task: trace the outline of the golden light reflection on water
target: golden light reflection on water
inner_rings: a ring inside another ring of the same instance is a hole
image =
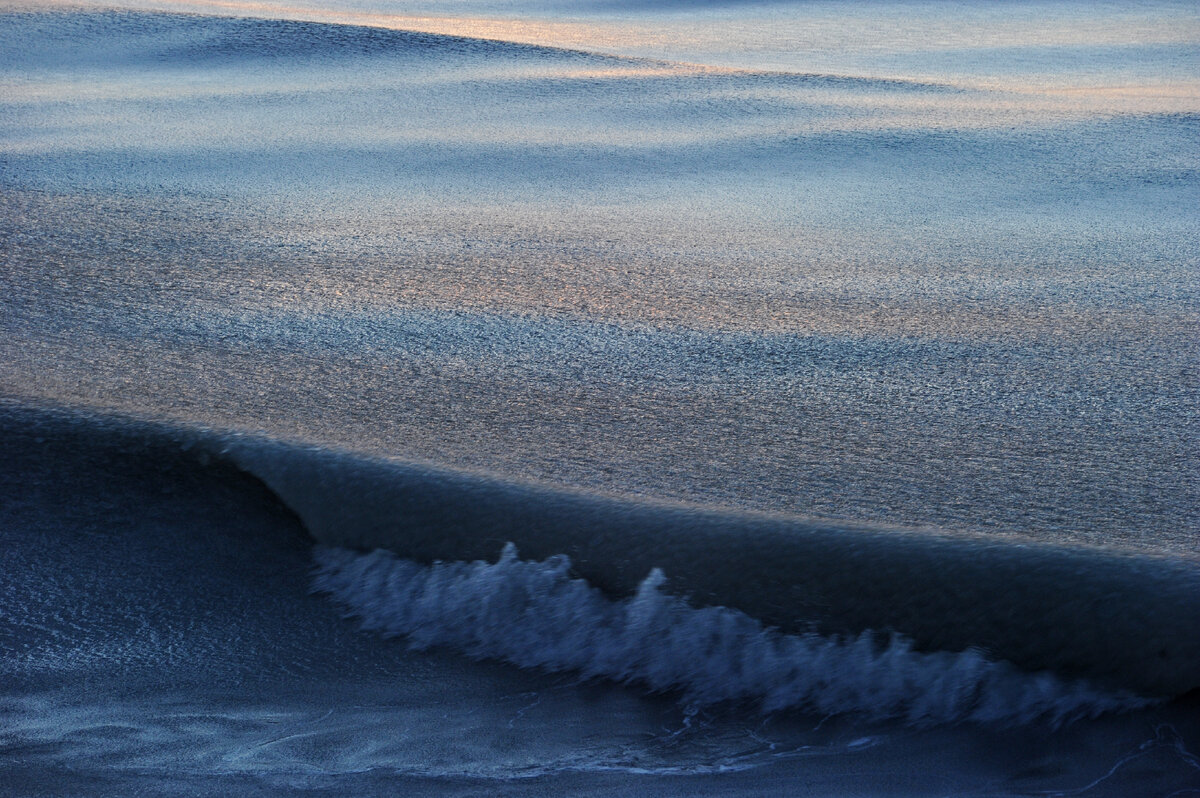
[[[636,80],[720,75],[790,73],[926,81],[990,93],[963,97],[856,96],[853,105],[891,111],[883,126],[910,124],[893,116],[901,112],[918,115],[917,123],[939,126],[938,113],[966,113],[954,125],[970,127],[1020,123],[1046,114],[1050,119],[1112,114],[1194,113],[1200,110],[1200,77],[1193,68],[1180,74],[1156,74],[1153,69],[1129,66],[1040,71],[1036,62],[1013,74],[1010,67],[1032,48],[1078,48],[1078,60],[1088,67],[1089,48],[1200,45],[1200,15],[1172,11],[1098,10],[1094,13],[966,12],[972,24],[922,8],[900,15],[898,8],[840,9],[835,15],[819,5],[786,14],[739,10],[735,16],[718,12],[617,17],[578,17],[508,18],[439,14],[385,13],[348,7],[332,8],[301,3],[230,0],[117,0],[116,5],[132,9],[181,11],[333,23],[575,49],[628,57],[628,63],[543,72],[541,77],[565,80]],[[0,0],[0,7],[79,7],[80,0]],[[950,59],[931,72],[913,54],[941,53]],[[35,88],[9,86],[5,96],[19,100]],[[987,55],[994,48],[1017,48],[1012,56]],[[415,79],[456,81],[462,76],[452,74]],[[871,129],[881,125],[878,118],[857,123]],[[502,77],[529,77],[517,71]],[[782,91],[797,98],[790,86]],[[892,56],[902,59],[887,67]]]
[[[229,14],[340,23],[558,47],[571,47],[653,57],[655,51],[755,54],[773,50],[787,51],[940,52],[966,49],[1200,44],[1200,14],[1179,14],[1105,9],[1069,14],[961,9],[956,16],[905,6],[837,7],[835,14],[817,4],[793,15],[770,10],[739,9],[736,15],[708,12],[630,16],[588,14],[586,5],[574,16],[551,11],[541,18],[438,14],[386,13],[353,8],[242,0],[116,0],[112,3],[83,0],[0,0],[0,7],[97,6]]]
[[[0,2],[0,8],[114,6],[130,9],[209,13],[343,24],[558,47],[585,47],[591,49],[630,40],[636,33],[635,29],[619,25],[570,21],[510,19],[377,13],[347,9],[336,9],[278,3],[238,2],[231,0],[206,0],[199,2],[184,0],[133,0],[126,2],[89,4],[70,0],[17,0],[17,2]]]
[[[884,84],[872,85],[870,71],[826,74],[622,56],[603,61],[517,60],[476,65],[454,64],[441,69],[357,74],[351,87],[313,74],[263,84],[251,74],[214,70],[209,79],[190,81],[95,77],[87,81],[28,76],[0,83],[6,105],[65,102],[158,101],[211,97],[246,98],[286,91],[298,96],[394,88],[397,81],[436,92],[441,87],[530,84],[547,81],[587,83],[594,113],[604,109],[604,83],[633,84],[668,80],[670,99],[709,109],[720,102],[724,112],[704,115],[704,126],[672,124],[670,116],[620,114],[621,124],[600,117],[594,125],[502,113],[472,127],[453,130],[412,121],[405,126],[358,132],[363,138],[380,144],[510,142],[541,146],[673,147],[697,143],[780,140],[812,134],[898,130],[967,130],[1019,125],[1059,124],[1118,115],[1200,113],[1200,76],[1133,76],[1116,71],[1107,82],[1091,74],[1015,75],[938,73],[932,76],[890,74]],[[692,51],[698,56],[716,48],[715,37],[726,34],[725,52],[755,51],[761,20],[727,30],[674,17],[670,24],[592,19],[497,19],[449,16],[387,14],[295,4],[230,0],[128,0],[127,7],[282,18],[585,49],[594,52]],[[1153,18],[1122,31],[1111,20],[1051,19],[1042,28],[1004,18],[972,31],[931,31],[917,42],[905,31],[864,30],[856,48],[952,48],[968,41],[979,47],[1021,42],[1029,46],[1045,45],[1199,41],[1200,26],[1165,27]],[[774,34],[776,43],[795,32],[798,64],[804,47],[829,49],[844,46],[845,19],[835,31],[818,14],[802,24],[793,18]],[[8,152],[36,152],[49,147],[88,147],[87,135],[65,129],[23,140],[9,136],[3,147]],[[664,101],[645,87],[637,97],[649,110]],[[76,6],[71,0],[37,0],[36,7]],[[292,131],[282,138],[309,135]]]

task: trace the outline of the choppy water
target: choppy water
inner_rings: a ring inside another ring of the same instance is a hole
[[[1187,3],[424,4],[374,3],[311,6],[164,4],[123,9],[20,5],[0,9],[0,380],[5,457],[1,527],[12,558],[2,574],[3,760],[18,794],[252,790],[750,793],[907,794],[1184,794],[1198,783],[1194,705],[1161,701],[1200,684],[1196,409],[1200,15]],[[312,538],[343,548],[319,548],[321,596],[311,595]],[[344,610],[401,639],[356,630]]]

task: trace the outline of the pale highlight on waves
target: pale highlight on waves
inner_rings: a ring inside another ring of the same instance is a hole
[[[1065,48],[1194,47],[1200,42],[1200,29],[1194,16],[1166,11],[1140,16],[1108,9],[1089,14],[1029,15],[1001,19],[981,7],[970,26],[926,9],[899,14],[873,6],[856,11],[839,4],[835,13],[819,4],[805,4],[802,13],[741,14],[737,17],[671,14],[671,5],[648,3],[640,8],[650,16],[604,14],[606,6],[568,6],[535,19],[517,6],[476,6],[451,2],[421,4],[426,13],[408,13],[404,4],[395,13],[389,3],[315,5],[247,0],[118,0],[112,3],[71,0],[5,0],[0,7],[41,8],[93,6],[328,23],[581,50],[664,62],[631,66],[625,77],[655,77],[666,71],[817,73],[851,77],[899,77],[915,81],[946,80],[947,73],[868,66],[871,58],[853,68],[830,69],[826,57],[832,53],[949,55],[1011,50],[1019,61],[1027,48]],[[957,87],[1002,94],[995,100],[996,126],[1037,120],[1012,120],[1014,103],[1029,115],[1076,116],[1119,114],[1194,113],[1200,111],[1200,80],[1175,74],[1113,80],[1088,74],[1027,74],[1021,77],[967,73],[952,78]]]

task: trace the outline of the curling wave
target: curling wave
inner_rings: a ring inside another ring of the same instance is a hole
[[[697,607],[727,607],[786,633],[855,636],[866,631],[905,636],[919,652],[980,650],[1032,673],[1045,670],[1147,695],[1174,696],[1200,687],[1200,562],[1119,549],[847,524],[776,514],[725,510],[545,486],[421,464],[377,460],[343,452],[242,438],[230,442],[225,455],[267,485],[299,518],[319,543],[361,550],[384,549],[421,563],[490,559],[509,541],[531,559],[569,556],[574,573],[616,600],[635,596],[645,575],[657,567],[671,577],[665,590]]]
[[[616,496],[508,480],[489,475],[232,432],[183,427],[104,414],[10,406],[0,400],[0,442],[16,451],[48,441],[95,461],[135,461],[162,479],[199,477],[251,497],[271,496],[284,504],[319,545],[325,572],[321,583],[378,626],[487,656],[644,682],[655,689],[680,689],[701,701],[753,699],[768,707],[822,704],[920,719],[989,718],[991,695],[1005,694],[1014,720],[1031,716],[1068,717],[1096,705],[1093,693],[1055,709],[1064,690],[1053,686],[1054,703],[1039,705],[1009,694],[1008,668],[1037,686],[1043,672],[1054,673],[1053,685],[1086,682],[1114,694],[1172,697],[1200,688],[1200,562],[1192,558],[1107,548],[868,526]],[[669,662],[692,663],[699,640],[727,651],[702,667],[753,675],[755,663],[772,661],[775,676],[709,677],[673,670]],[[596,651],[622,651],[618,656],[563,662],[544,653],[566,624]],[[844,682],[821,680],[821,668],[847,669],[854,656],[876,669],[854,681],[864,696],[881,689],[888,698],[837,699]],[[672,638],[679,647],[657,666],[633,653],[626,627],[654,640]],[[489,625],[454,604],[456,591],[504,614]],[[535,642],[510,650],[487,636],[512,627]],[[835,664],[789,676],[789,660],[816,662],[829,655]],[[412,595],[397,605],[389,591],[398,585]],[[470,587],[435,587],[474,574]],[[486,566],[508,542],[513,546],[496,566]],[[420,613],[406,615],[405,601],[418,601]],[[510,598],[529,596],[529,612]]]

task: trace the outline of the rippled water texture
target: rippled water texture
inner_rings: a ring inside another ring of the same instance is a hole
[[[746,644],[797,647],[760,626],[764,617],[798,635],[870,594],[873,610],[842,630],[856,634],[927,600],[951,611],[912,623],[932,649],[945,629],[1042,653],[1028,667],[1069,661],[1083,674],[1111,672],[1103,652],[1064,655],[1051,618],[1093,643],[1145,608],[1121,592],[1091,601],[1100,565],[1050,579],[1038,563],[1123,563],[1120,577],[1147,597],[1161,578],[1184,613],[1148,610],[1147,639],[1160,640],[1196,600],[1200,282],[1200,14],[1193,3],[519,1],[60,4],[0,2],[0,537],[11,561],[0,578],[0,755],[18,792],[31,794],[426,789],[438,792],[792,792],[800,782],[832,794],[1183,794],[1195,784],[1197,740],[1191,704],[1162,705],[1053,730],[1042,724],[1012,733],[985,722],[917,730],[894,719],[949,695],[932,662],[964,686],[949,719],[965,717],[1008,677],[1043,715],[1062,707],[1059,677],[1017,674],[981,655],[807,638],[819,666],[787,673],[801,706],[780,714],[689,704],[687,678],[660,680],[638,652],[578,629],[626,658],[609,669],[585,659],[553,675],[384,639],[339,617],[343,609],[399,634],[544,669],[559,661],[520,658],[561,636],[513,600],[515,642],[488,623],[454,631],[469,611],[443,599],[575,590],[594,625],[619,637],[626,597],[593,593],[576,572],[642,580],[659,559],[689,562],[659,600],[670,633],[706,618],[730,632],[685,664],[745,663]],[[751,615],[722,614],[672,584],[738,587],[724,555],[706,561],[644,533],[685,534],[691,518],[718,530],[722,548],[760,564]],[[731,534],[770,526],[826,593],[798,619],[773,585],[803,593],[757,535],[741,552]],[[329,544],[389,540],[400,564],[327,549],[324,583],[343,603],[310,594],[312,534]],[[422,506],[371,539],[343,522],[369,516],[385,482],[383,508]],[[1159,644],[1121,651],[1125,677],[1188,658]],[[259,445],[287,455],[252,478],[241,471]],[[609,555],[590,562],[588,531],[609,519]],[[815,528],[840,569],[802,554]],[[471,573],[483,586],[440,593],[439,578]],[[853,680],[850,670],[889,655],[902,664]],[[979,579],[940,573],[942,548]],[[571,572],[552,532],[570,518]],[[1078,707],[1144,706],[1082,692]],[[338,472],[379,476],[336,492]],[[495,559],[508,541],[536,562]],[[512,510],[491,525],[478,519],[488,505]],[[1011,585],[986,567],[1015,562]],[[308,457],[311,482],[287,480]],[[1020,698],[994,717],[1024,717]],[[419,505],[431,484],[445,504]]]

